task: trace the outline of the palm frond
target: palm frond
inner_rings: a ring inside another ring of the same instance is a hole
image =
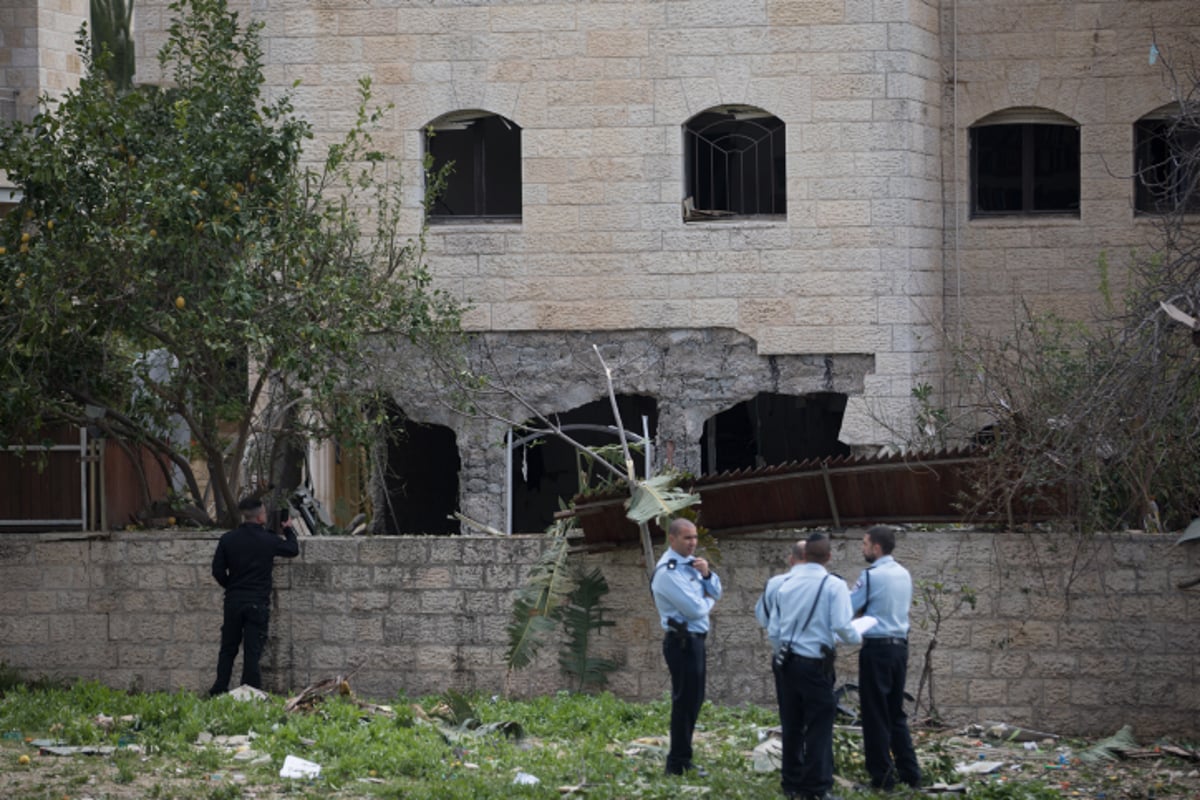
[[[639,524],[655,520],[663,527],[666,518],[699,502],[701,496],[680,489],[676,485],[680,477],[678,473],[664,472],[637,483],[631,493],[626,517]]]
[[[518,594],[514,602],[512,616],[507,629],[509,642],[505,658],[509,669],[521,669],[532,663],[548,634],[555,628],[560,607],[567,599],[575,585],[567,565],[568,546],[567,533],[572,528],[573,520],[565,519],[557,522],[546,532],[551,541],[533,568],[526,584]]]

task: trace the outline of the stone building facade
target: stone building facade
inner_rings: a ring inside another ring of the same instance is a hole
[[[866,451],[900,437],[913,418],[912,388],[923,383],[942,390],[945,361],[966,325],[1008,328],[1018,300],[1079,318],[1098,301],[1102,262],[1117,289],[1134,253],[1154,250],[1155,215],[1141,212],[1133,173],[1143,131],[1174,99],[1167,67],[1191,63],[1200,24],[1188,0],[1077,2],[1058,0],[663,0],[608,2],[553,0],[238,0],[240,14],[262,22],[269,91],[293,90],[296,109],[316,126],[317,144],[335,139],[351,122],[359,77],[371,76],[378,100],[396,105],[377,143],[402,156],[413,233],[428,221],[428,259],[437,282],[471,303],[467,326],[485,335],[489,361],[502,379],[537,401],[538,410],[593,425],[612,420],[599,410],[575,413],[606,394],[592,344],[617,360],[617,391],[629,397],[632,417],[646,416],[658,459],[694,471],[749,466],[783,458]],[[395,388],[397,419],[444,426],[433,471],[455,481],[455,507],[491,526],[539,530],[547,515],[545,497],[522,506],[511,489],[560,491],[571,458],[505,447],[506,424],[445,412],[426,386]],[[70,71],[61,35],[84,10],[78,0],[28,0],[0,13],[0,67],[25,104],[30,86],[12,64],[37,57]],[[152,79],[169,12],[163,0],[138,0],[136,19],[139,79]],[[424,219],[422,157],[456,163],[445,202]],[[381,490],[378,506],[420,504],[418,474]],[[445,514],[397,512],[381,529],[433,529]],[[39,68],[37,89],[56,89],[57,72]],[[393,455],[400,462],[425,458],[412,450]],[[655,368],[626,372],[637,359]]]

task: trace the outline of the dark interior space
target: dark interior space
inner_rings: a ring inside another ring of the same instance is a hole
[[[514,446],[512,457],[512,532],[543,532],[553,521],[553,515],[560,509],[559,500],[568,501],[580,491],[580,470],[587,468],[572,446],[555,437],[545,437],[527,445]],[[657,418],[656,401],[650,397],[620,394],[617,398],[619,411],[626,430],[642,435],[642,416],[646,416],[651,441],[656,434]],[[584,425],[610,427],[615,426],[611,403],[608,397],[553,416],[562,427]],[[619,446],[619,438],[615,429],[602,431],[585,428],[568,429],[569,436],[588,447]],[[643,450],[637,449],[634,458],[637,475],[644,475]],[[605,473],[593,467],[590,485],[597,486]],[[522,437],[514,430],[514,442]]]
[[[459,522],[448,517],[458,508],[458,496],[460,461],[455,434],[449,427],[413,422],[399,407],[392,405],[388,412],[390,432],[387,447],[387,471],[385,477],[388,508],[377,510],[386,522],[386,532],[393,534],[453,534],[459,532]]]
[[[701,439],[702,469],[703,474],[774,465],[814,458],[848,456],[851,448],[838,440],[847,398],[841,393],[819,392],[802,395],[762,393],[708,419]]]

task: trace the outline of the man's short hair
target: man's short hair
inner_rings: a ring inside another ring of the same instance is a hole
[[[881,550],[884,555],[889,555],[893,552],[896,542],[895,529],[890,526],[884,525],[877,525],[869,528],[866,534],[872,543],[880,546]]]
[[[791,555],[794,560],[799,561],[805,559],[807,542],[804,539],[794,542],[791,548]]]
[[[245,520],[253,519],[264,507],[263,501],[257,497],[247,497],[238,502],[238,508],[241,513],[241,517]]]
[[[817,533],[809,536],[806,541],[805,555],[807,562],[822,564],[827,562],[831,555],[831,544],[828,538],[822,534]]]

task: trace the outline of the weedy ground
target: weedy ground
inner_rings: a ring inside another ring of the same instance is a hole
[[[285,697],[246,702],[227,697],[204,699],[190,693],[123,693],[87,681],[67,687],[18,684],[0,688],[0,798],[7,800],[276,800],[280,798],[587,798],[591,799],[704,797],[736,800],[780,797],[777,772],[755,772],[750,754],[777,718],[772,709],[705,705],[696,739],[698,757],[710,774],[704,780],[663,775],[669,702],[628,703],[607,695],[558,694],[520,702],[484,696],[461,698],[452,722],[437,717],[447,708],[446,697],[392,698],[390,714],[362,709],[351,698],[330,697],[307,713],[285,712]],[[918,745],[928,782],[959,783],[953,765],[982,757],[1007,761],[1001,773],[967,779],[964,794],[945,795],[983,800],[1041,800],[1060,797],[1192,799],[1200,796],[1200,782],[1193,764],[1164,759],[1087,767],[1046,751],[1030,752],[1017,745],[985,745],[953,732],[920,732]],[[878,797],[850,785],[865,778],[858,734],[839,730],[836,738],[837,794],[847,800]],[[278,774],[288,754],[322,765],[317,779],[284,779]],[[43,740],[107,751],[99,754],[50,755]],[[461,700],[469,701],[472,719],[463,719]],[[890,798],[917,797],[917,793],[900,793]]]

